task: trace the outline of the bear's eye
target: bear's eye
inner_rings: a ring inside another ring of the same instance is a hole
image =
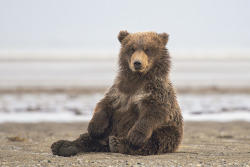
[[[150,49],[145,49],[145,53],[147,54],[150,53]]]
[[[134,53],[135,51],[134,47],[133,49],[132,47],[130,50],[131,53]]]

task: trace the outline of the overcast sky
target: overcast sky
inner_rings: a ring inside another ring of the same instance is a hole
[[[125,29],[131,32],[144,31],[166,32],[170,34],[169,48],[176,50],[190,50],[194,49],[203,50],[216,50],[227,49],[246,50],[250,48],[250,0],[181,0],[157,0],[153,1],[141,0],[128,0],[124,1],[118,0],[37,0],[0,0],[0,50],[23,50],[36,49],[43,50],[52,49],[85,50],[112,50],[118,49],[119,43],[117,39],[117,35],[119,31]]]

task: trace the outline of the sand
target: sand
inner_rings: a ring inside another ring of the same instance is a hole
[[[250,122],[228,122],[224,123],[214,122],[185,122],[185,135],[180,149],[175,153],[150,156],[133,156],[114,153],[85,153],[72,157],[62,157],[51,155],[50,146],[55,140],[63,139],[72,140],[79,136],[80,133],[86,132],[87,127],[87,123],[49,123],[27,124],[8,123],[0,124],[0,166],[49,166],[53,167],[72,166],[250,166]]]

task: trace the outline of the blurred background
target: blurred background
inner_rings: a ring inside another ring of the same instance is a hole
[[[54,0],[35,1],[31,0],[0,0],[0,123],[7,122],[29,122],[52,121],[58,122],[87,121],[91,118],[95,104],[102,98],[105,91],[112,84],[117,72],[117,59],[120,46],[117,37],[120,30],[127,30],[132,33],[142,31],[167,32],[170,36],[167,46],[172,57],[172,64],[171,79],[178,92],[178,99],[184,115],[184,120],[191,121],[202,121],[206,120],[221,121],[241,120],[250,121],[250,21],[250,2],[246,0],[214,0],[206,1],[192,0],[188,1],[180,0],[174,1],[158,0],[154,1],[140,0],[135,1],[129,0],[125,1],[109,0],[105,1],[89,0],[84,1]]]

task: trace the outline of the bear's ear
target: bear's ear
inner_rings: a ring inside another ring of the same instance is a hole
[[[169,36],[168,34],[164,32],[165,33],[158,34],[162,40],[163,45],[165,46],[167,44]]]
[[[123,40],[123,39],[130,34],[125,30],[121,30],[123,31],[120,31],[118,35],[118,39],[120,42],[121,44]]]

